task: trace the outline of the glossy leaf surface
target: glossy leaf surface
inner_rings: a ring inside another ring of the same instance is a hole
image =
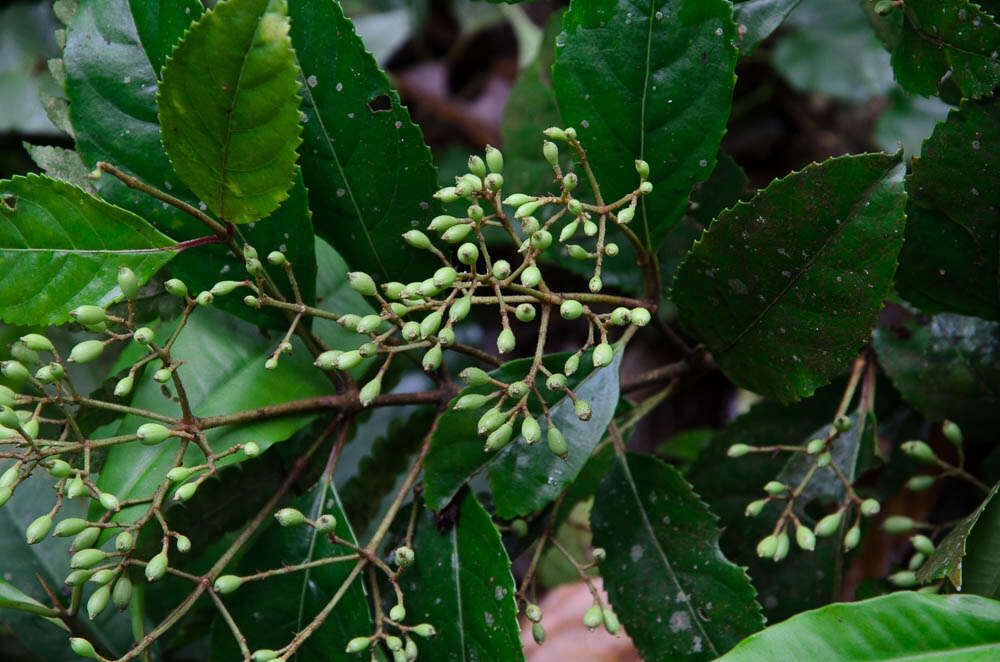
[[[737,42],[741,56],[747,56],[755,50],[758,44],[769,36],[777,29],[792,10],[796,8],[802,0],[746,0],[734,2],[734,19],[738,27],[738,35]]]
[[[469,491],[456,504],[455,520],[439,530],[433,514],[424,508],[418,519],[413,547],[417,551],[415,563],[399,580],[406,594],[407,623],[430,622],[438,633],[434,637],[417,641],[421,658],[443,662],[459,662],[478,659],[511,662],[525,659],[519,642],[514,580],[510,571],[510,563],[497,530],[487,513]]]
[[[723,0],[575,0],[565,14],[553,71],[554,88],[565,126],[575,127],[601,186],[604,199],[612,202],[639,186],[632,159],[641,158],[649,162],[653,192],[642,199],[632,228],[648,248],[655,250],[683,213],[692,185],[710,176],[729,113],[735,80],[734,69],[738,55],[731,5]]]
[[[117,281],[118,266],[128,266],[143,282],[173,257],[173,251],[149,250],[173,245],[173,241],[130,212],[104,202],[67,183],[44,176],[30,175],[0,182],[0,259],[3,263],[3,272],[0,276],[0,317],[10,324],[59,324],[69,320],[69,311],[82,304],[106,305],[122,297]]]
[[[963,568],[968,538],[982,515],[992,501],[997,491],[995,486],[981,504],[971,513],[959,521],[943,540],[938,543],[934,551],[917,571],[916,575],[919,582],[928,583],[943,577],[947,576],[956,589],[963,590]]]
[[[697,243],[679,270],[671,292],[681,321],[691,334],[705,343],[726,375],[740,386],[786,402],[807,396],[842,370],[866,340],[890,286],[902,240],[904,220],[903,167],[894,156],[871,154],[830,159],[775,181],[753,198],[722,213]]]
[[[719,534],[715,517],[675,469],[652,457],[631,453],[617,459],[616,465],[602,483],[590,514],[595,546],[605,547],[607,558],[599,567],[612,605],[644,659],[713,660],[740,640],[763,626],[755,592],[745,571],[724,558],[718,546]]]

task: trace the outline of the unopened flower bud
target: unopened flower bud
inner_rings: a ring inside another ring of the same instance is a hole
[[[622,209],[617,213],[617,219],[618,223],[625,225],[631,222],[634,218],[634,209],[630,207]]]
[[[244,456],[248,458],[252,458],[257,457],[260,453],[260,448],[258,444],[251,441],[243,444],[243,452]]]
[[[912,519],[906,516],[897,515],[886,518],[882,526],[883,530],[890,534],[895,535],[906,533],[912,530],[916,527],[916,522]]]
[[[305,516],[298,510],[290,507],[286,507],[279,510],[275,513],[275,517],[280,525],[284,527],[291,527],[303,524],[306,520]]]
[[[441,239],[449,243],[457,243],[465,240],[472,230],[473,225],[465,223],[461,223],[455,225],[447,230],[442,234]]]
[[[73,347],[68,358],[69,362],[82,363],[86,363],[94,360],[100,356],[104,348],[104,342],[97,340],[87,340],[79,343]]]
[[[70,646],[74,653],[82,657],[94,659],[98,657],[93,645],[86,639],[78,637],[74,637],[70,639]]]
[[[936,477],[929,475],[917,475],[910,478],[906,483],[907,490],[916,491],[923,491],[930,488],[936,482]]]
[[[394,551],[394,562],[401,568],[406,568],[412,565],[415,560],[415,554],[412,548],[405,546],[399,546]]]
[[[546,632],[544,628],[541,623],[533,623],[532,628],[532,635],[537,644],[542,645],[546,638]]]
[[[527,444],[533,444],[541,438],[541,430],[537,421],[531,416],[526,414],[522,422],[521,429],[521,435]]]
[[[760,499],[752,502],[748,504],[745,510],[745,516],[750,517],[754,517],[759,514],[767,503],[767,499]]]
[[[107,557],[104,551],[92,548],[78,550],[70,559],[70,567],[73,569],[88,569],[97,565]]]
[[[101,492],[98,497],[98,501],[105,510],[116,512],[120,509],[120,503],[118,499],[115,495],[108,492]]]
[[[816,542],[814,533],[809,528],[802,525],[796,527],[796,542],[801,549],[808,551],[814,551]]]
[[[40,334],[34,333],[30,333],[20,337],[20,340],[31,350],[37,352],[51,352],[54,348],[50,340]]]
[[[598,276],[595,276],[590,279],[588,286],[592,293],[597,293],[601,291],[603,287],[602,279]]]
[[[925,442],[917,440],[913,440],[902,443],[901,450],[915,460],[929,464],[933,464],[937,462],[937,458],[934,452],[929,445]]]
[[[566,135],[563,129],[554,126],[546,129],[542,131],[543,135],[551,139],[556,140],[566,140]]]
[[[209,291],[202,291],[197,295],[195,299],[197,304],[202,306],[206,306],[211,305],[214,301],[214,295]]]
[[[779,495],[783,493],[787,489],[785,485],[778,481],[772,481],[767,482],[763,488],[766,493],[773,495]]]
[[[562,179],[562,186],[566,191],[570,191],[574,190],[577,186],[579,181],[578,177],[575,173],[571,172],[564,175]],[[575,212],[576,215],[580,212]]]
[[[592,355],[593,365],[598,368],[610,365],[614,357],[614,351],[612,347],[609,343],[603,342],[596,346]]]
[[[568,445],[564,436],[554,425],[549,425],[547,432],[547,444],[550,451],[557,456],[565,458],[568,452]]]
[[[57,537],[68,537],[75,536],[87,528],[88,524],[86,519],[73,517],[61,520],[54,528],[53,535]]]
[[[170,295],[181,297],[186,297],[188,293],[188,290],[184,282],[178,279],[175,278],[167,280],[164,284],[165,289]]]
[[[90,526],[78,534],[72,542],[70,547],[72,551],[82,550],[91,547],[95,544],[101,533],[101,529],[95,526]]]
[[[863,501],[860,505],[860,511],[863,516],[867,517],[871,517],[878,514],[881,509],[879,502],[875,499],[870,498]]]
[[[82,305],[71,311],[70,314],[75,320],[81,324],[97,324],[106,320],[106,313],[104,309],[98,306],[90,305]]]
[[[579,365],[580,353],[576,353],[565,359],[563,371],[567,376],[569,376],[575,373]]]
[[[440,344],[435,344],[426,352],[422,358],[422,368],[427,372],[432,372],[436,370],[440,367],[442,359],[442,349]]]
[[[334,533],[337,525],[337,520],[334,515],[327,513],[328,514],[323,514],[318,517],[315,523],[315,530],[321,533],[330,534]]]
[[[959,426],[951,420],[945,420],[942,424],[942,432],[946,439],[957,446],[961,446],[963,442],[963,434]]]
[[[128,395],[132,391],[134,384],[134,378],[132,374],[129,374],[118,381],[114,390],[114,395],[121,397]]]
[[[583,305],[578,301],[570,299],[565,299],[560,306],[560,314],[564,319],[571,320],[580,317],[583,313]]]
[[[574,403],[574,412],[578,419],[582,421],[589,421],[592,415],[592,410],[590,404],[586,401],[578,398]]]
[[[45,538],[51,529],[53,521],[51,516],[46,514],[35,519],[29,524],[25,531],[26,540],[28,544],[36,544]]]
[[[350,640],[347,645],[346,650],[347,653],[359,653],[369,648],[372,640],[371,637],[363,636],[365,637],[356,637]]]
[[[493,277],[499,280],[506,279],[510,274],[512,270],[509,262],[505,260],[499,260],[493,263]]]
[[[900,571],[888,576],[888,580],[895,585],[901,588],[911,588],[917,584],[916,573],[913,571],[906,570],[908,571]]]
[[[583,623],[588,630],[593,630],[602,623],[602,614],[600,606],[594,603],[585,613],[583,617]]]
[[[639,189],[639,193],[647,195],[652,192],[653,186],[651,182],[645,181],[640,185]]]
[[[510,328],[505,328],[499,333],[497,340],[497,346],[499,353],[504,354],[513,350],[516,343],[514,335]]]
[[[120,611],[124,611],[130,603],[133,593],[133,585],[129,577],[123,574],[115,583],[112,592],[112,602]]]
[[[485,451],[490,452],[499,450],[508,444],[513,432],[513,427],[511,423],[504,423],[499,427],[488,435],[485,445]]]
[[[504,415],[495,407],[488,410],[482,415],[477,423],[477,433],[481,436],[493,431],[503,423],[505,419]]]
[[[210,290],[213,296],[223,296],[230,293],[243,283],[237,281],[227,280],[223,280],[214,284]]]
[[[642,179],[648,178],[650,170],[647,162],[641,159],[635,159],[635,168],[637,172]]]
[[[216,593],[224,595],[235,591],[243,584],[243,579],[238,576],[229,574],[231,575],[223,575],[217,578],[213,585],[213,588]]]
[[[159,444],[171,436],[170,429],[163,425],[158,423],[147,423],[140,426],[136,431],[136,436],[143,444],[150,445]]]
[[[381,379],[376,377],[363,386],[359,393],[359,399],[362,406],[367,407],[378,397],[381,391]]]

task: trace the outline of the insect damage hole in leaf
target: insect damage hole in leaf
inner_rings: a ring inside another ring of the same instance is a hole
[[[391,100],[389,96],[385,94],[381,94],[368,101],[366,105],[369,111],[373,113],[382,112],[391,112],[392,109]]]

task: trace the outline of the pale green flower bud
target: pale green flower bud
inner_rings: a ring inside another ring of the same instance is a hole
[[[415,229],[407,232],[402,235],[402,238],[411,246],[418,249],[428,249],[431,245],[430,239],[423,233]]]
[[[366,273],[358,271],[359,272],[349,272],[347,276],[349,284],[355,291],[364,296],[376,296],[377,290],[374,281],[371,276]]]
[[[362,406],[367,407],[371,405],[374,400],[378,397],[381,391],[381,379],[377,377],[367,383],[359,392],[359,399]]]
[[[188,290],[184,282],[178,279],[175,278],[167,280],[164,284],[165,289],[170,295],[181,297],[186,297],[188,293]]]
[[[502,354],[510,352],[514,349],[516,342],[513,332],[509,328],[505,328],[499,333],[497,340],[497,345],[498,351]]]
[[[490,380],[489,374],[485,371],[477,367],[472,366],[465,369],[459,373],[459,378],[465,383],[470,386],[479,386],[489,384]]]
[[[509,262],[505,260],[498,260],[493,265],[493,275],[496,279],[501,280],[506,279],[510,274],[512,270]]]
[[[860,511],[863,516],[867,517],[871,517],[878,514],[881,509],[879,502],[874,499],[870,498],[863,501],[860,505]]]
[[[75,345],[72,349],[67,361],[78,363],[86,363],[94,360],[100,356],[104,348],[104,343],[99,340],[86,340]]]
[[[565,299],[560,306],[560,314],[564,319],[571,320],[578,318],[583,314],[583,305],[578,301],[570,299]]]
[[[827,537],[834,534],[840,526],[842,518],[842,511],[830,514],[820,519],[815,527],[815,534],[820,537]]]
[[[104,309],[98,306],[90,305],[82,305],[71,311],[70,314],[78,323],[86,325],[91,324],[97,324],[106,321],[106,313]]]
[[[279,510],[275,513],[275,517],[281,526],[286,527],[291,527],[303,524],[306,520],[305,516],[298,510],[294,508],[287,507]]]
[[[635,167],[637,172],[642,179],[648,178],[650,169],[649,170],[649,165],[646,161],[639,159],[635,159]]]
[[[532,322],[536,316],[536,311],[533,305],[529,303],[523,303],[518,305],[515,311],[515,315],[520,322],[527,323]]]
[[[435,344],[425,353],[422,359],[422,367],[427,372],[432,372],[440,367],[442,359],[442,350],[440,344]]]
[[[527,444],[533,444],[541,438],[541,429],[537,421],[531,416],[526,414],[521,426],[521,435]]]
[[[450,228],[442,234],[441,239],[449,243],[457,243],[465,240],[465,239],[470,233],[473,227],[471,224],[461,223]]]
[[[927,443],[917,440],[904,442],[901,446],[901,450],[915,460],[929,464],[933,464],[937,462],[937,458],[935,453]]]
[[[486,164],[491,172],[498,173],[502,172],[504,163],[502,154],[500,150],[487,144],[485,150]]]
[[[738,443],[730,446],[727,451],[727,456],[731,458],[737,458],[742,457],[747,454],[752,450],[752,447],[746,444]]]
[[[594,350],[592,358],[594,366],[598,368],[610,365],[614,357],[614,351],[611,345],[605,342],[597,345]]]
[[[586,401],[578,398],[574,403],[574,412],[578,419],[582,421],[589,421],[592,415],[592,410],[590,404]]]

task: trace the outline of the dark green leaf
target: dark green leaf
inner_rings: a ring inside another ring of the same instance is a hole
[[[0,608],[17,610],[29,614],[42,615],[55,613],[54,608],[46,605],[29,596],[4,580],[0,578]],[[45,617],[52,624],[68,632],[68,626],[57,618]]]
[[[943,313],[926,320],[920,319],[911,320],[892,327],[875,329],[873,341],[882,366],[904,398],[931,420],[953,419],[971,436],[993,438],[1000,420],[1000,324],[975,318]]]
[[[275,370],[264,370],[264,359],[273,349],[272,344],[238,320],[201,308],[192,316],[173,347],[172,357],[185,363],[178,369],[194,414],[200,416],[220,415],[307,397],[320,396],[329,392],[329,383],[297,342],[293,353],[282,358]],[[122,499],[149,495],[162,483],[176,451],[179,440],[172,439],[155,446],[147,446],[137,443],[115,446],[109,451],[98,481],[100,488]],[[209,445],[216,451],[252,439],[264,450],[273,443],[283,441],[309,422],[313,416],[307,414],[215,428],[205,432]],[[150,371],[146,371],[142,381],[136,384],[132,406],[176,416],[180,415],[179,405],[161,395],[160,384],[152,381]],[[98,431],[97,437],[133,433],[145,420],[128,415],[117,424]],[[188,449],[186,464],[192,465],[204,461],[201,451],[193,444]],[[119,518],[128,522],[145,509],[140,507],[122,509]],[[224,465],[239,461],[243,456],[238,453],[222,459],[219,464]],[[167,334],[167,328],[157,332]]]
[[[23,531],[34,519],[50,509],[56,498],[52,479],[42,472],[19,485],[11,498],[0,510],[0,574],[19,590],[31,598],[47,605],[51,604],[39,578],[58,594],[69,571],[67,556],[68,540],[50,537],[34,545],[26,545]],[[19,640],[47,662],[77,662],[81,659],[71,651],[68,644],[69,635],[37,615],[6,609],[0,611],[0,622],[10,626]],[[112,610],[108,610],[94,622],[81,618],[76,621],[82,630],[75,636],[86,636],[97,647],[112,651],[115,657],[125,653],[132,643],[128,622]],[[81,502],[64,500],[56,521],[69,517],[85,517]],[[0,472],[9,468],[9,460],[0,462]],[[89,597],[89,589],[84,598]]]
[[[1000,487],[998,483],[978,507],[971,514],[959,521],[943,540],[938,544],[933,553],[916,572],[917,580],[922,583],[928,583],[946,576],[958,590],[962,590],[963,584],[963,562],[966,552],[966,544],[971,532],[976,525],[984,511],[990,503]]]
[[[298,632],[305,628],[343,584],[356,562],[347,561],[244,584],[238,591],[223,599],[246,636],[251,650],[261,648],[280,649]],[[351,549],[334,544],[309,526],[285,527],[272,524],[243,558],[235,574],[244,575],[351,553]],[[358,578],[353,582],[336,607],[297,652],[296,659],[306,662],[324,662],[342,658],[347,641],[370,632],[371,619],[362,580]],[[336,535],[353,543],[357,542],[340,502],[336,489],[328,478],[323,478],[315,488],[289,504],[313,520],[326,512],[337,518]],[[241,657],[230,630],[218,617],[213,627],[212,646],[213,660],[234,660]]]
[[[904,17],[902,32],[892,54],[892,64],[897,81],[909,92],[926,96],[938,94],[944,82],[949,80],[957,84],[962,96],[977,99],[990,93],[1000,82],[1000,62],[996,55],[1000,45],[1000,27],[974,3],[967,0],[907,0],[902,9]]]
[[[4,264],[4,276],[0,281],[0,315],[7,323],[40,325],[59,324],[69,320],[69,311],[82,304],[106,305],[122,296],[117,284],[117,268],[121,265],[130,267],[143,282],[173,257],[173,251],[149,250],[174,245],[170,239],[130,212],[106,203],[64,182],[33,174],[0,182],[0,259]]]
[[[129,0],[129,6],[140,41],[148,57],[154,73],[157,77],[179,38],[192,23],[199,18],[204,10],[199,0]]]
[[[79,155],[75,151],[55,146],[32,145],[24,141],[23,146],[37,165],[42,168],[46,175],[54,179],[62,180],[91,194],[96,196],[96,191],[87,176],[87,169]]]
[[[643,158],[649,163],[654,192],[643,198],[633,228],[648,248],[654,251],[683,214],[691,187],[711,174],[729,114],[735,77],[734,70],[738,54],[731,5],[723,0],[606,0],[581,2],[576,0],[565,14],[553,72],[555,91],[565,125],[576,127],[601,186],[604,199],[612,201],[634,190],[639,185],[632,159]]]
[[[1000,203],[1000,185],[990,174],[1000,152],[1000,99],[988,99],[980,102],[965,101],[959,109],[950,111],[947,121],[938,125],[930,139],[924,143],[921,157],[915,160],[906,184],[908,194],[906,242],[901,253],[897,285],[900,293],[914,304],[929,312],[949,311],[994,320],[1000,319],[1000,280],[997,276],[1000,248],[1000,218],[996,211]]]
[[[991,502],[980,515],[979,519],[966,540],[966,552],[962,562],[963,582],[962,591],[996,599],[1000,594],[1000,555],[996,554],[1000,546],[1000,501]]]
[[[275,210],[293,186],[300,128],[297,70],[290,40],[286,0],[225,0],[206,13],[191,27],[166,61],[157,97],[164,147],[179,177],[220,218],[239,224],[260,220]],[[205,67],[210,61],[212,76],[205,76]]]
[[[485,439],[477,435],[477,421],[487,408],[471,411],[447,411],[439,420],[425,464],[424,497],[428,505],[435,510],[443,509],[472,475],[486,468],[498,517],[509,519],[531,513],[555,499],[577,476],[603,435],[618,402],[619,371],[622,354],[620,348],[609,366],[593,372],[590,353],[584,354],[580,362],[582,368],[570,379],[569,386],[577,396],[592,405],[592,417],[585,423],[575,416],[572,400],[560,393],[553,393],[544,387],[544,381],[539,383],[539,390],[546,399],[555,426],[564,434],[569,446],[568,458],[564,460],[551,453],[546,446],[547,427],[538,404],[532,397],[528,404],[542,428],[542,440],[529,448],[517,433],[509,444],[498,452],[486,452],[483,448]],[[508,363],[490,374],[506,383],[524,378],[532,359],[519,359]],[[559,372],[568,354],[546,356],[545,365],[555,372]],[[495,387],[469,387],[459,394],[491,392]]]
[[[796,89],[807,92],[818,92],[847,102],[860,103],[887,92],[893,84],[889,57],[870,27],[856,0],[803,0],[802,4],[789,18],[787,25],[791,32],[780,39],[774,50],[772,60],[775,69]]]
[[[155,98],[158,80],[143,49],[126,0],[83,0],[68,33],[64,58],[68,75],[66,89],[71,102],[70,112],[77,138],[77,149],[89,169],[104,159],[136,176],[192,204],[200,203],[175,174],[162,148]],[[306,208],[304,188],[296,185],[289,199],[269,221],[238,228],[238,236],[258,249],[263,256],[285,243],[289,260],[295,264],[297,278],[307,297],[315,272],[311,224],[308,217],[298,212]],[[178,240],[202,237],[208,232],[200,223],[177,210],[125,186],[107,174],[94,184],[103,198],[139,214]],[[208,289],[225,273],[238,274],[244,271],[242,256],[233,256],[218,244],[185,251],[172,264],[172,274],[184,280],[192,291]],[[283,329],[288,325],[283,316],[272,313],[264,314],[254,311],[235,298],[220,298],[215,305],[255,323]],[[276,278],[289,298],[292,293],[279,269]],[[178,28],[176,21],[161,24],[159,29]]]
[[[408,113],[346,18],[337,2],[291,2],[292,38],[305,83],[303,87],[305,122],[303,129],[302,166],[316,220],[316,232],[334,246],[354,269],[364,270],[387,280],[400,276],[396,269],[405,264],[416,273],[433,264],[430,254],[412,250],[400,237],[415,226],[424,226],[439,210],[438,202],[430,197],[436,189],[436,175],[420,129],[412,123]],[[380,111],[382,101],[389,109]]]
[[[435,637],[418,641],[421,658],[441,662],[476,660],[511,662],[524,659],[518,636],[517,609],[514,596],[515,588],[508,557],[501,543],[500,536],[489,516],[471,493],[467,491],[457,504],[456,521],[443,533],[438,530],[433,513],[424,509],[418,519],[414,541],[416,562],[401,578],[400,582],[406,596],[407,623],[430,622],[438,632]]]
[[[620,458],[602,484],[594,502],[591,517],[595,545],[606,548],[608,558],[599,566],[612,605],[642,656],[648,660],[682,659],[691,660],[712,660],[763,625],[754,590],[744,570],[725,559],[718,546],[719,534],[715,517],[676,470],[651,456],[630,453]]]
[[[737,42],[741,56],[745,57],[753,52],[759,43],[772,34],[782,23],[791,11],[796,8],[802,0],[744,0],[735,2],[734,11],[734,19],[738,27],[738,37]]]
[[[989,660],[1000,647],[1000,603],[975,596],[932,596],[909,592],[898,593],[851,604],[837,604],[801,614],[750,637],[717,662],[772,662],[776,659],[811,660],[818,662],[882,662],[923,659],[932,660]]]
[[[787,402],[808,395],[839,373],[865,342],[890,285],[902,240],[904,195],[901,183],[905,169],[896,156],[870,154],[830,159],[773,182],[749,202],[742,202],[719,216],[679,268],[672,292],[682,324],[711,350],[722,370],[738,385]]]

